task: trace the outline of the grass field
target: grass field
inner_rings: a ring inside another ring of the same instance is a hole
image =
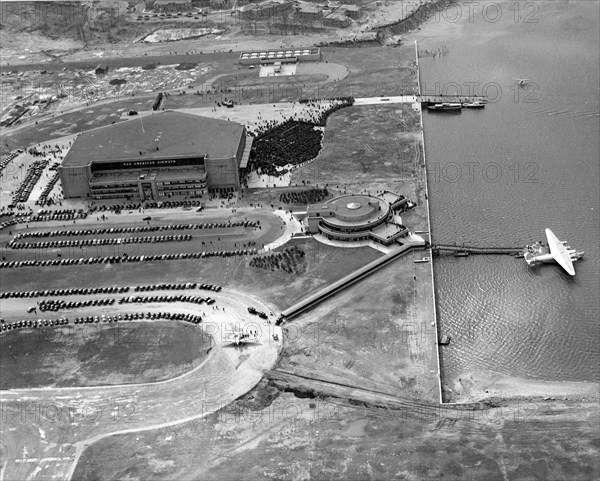
[[[206,357],[210,344],[210,339],[204,335],[199,327],[175,321],[127,322],[116,324],[94,324],[74,325],[71,318],[71,324],[67,326],[21,330],[2,333],[0,337],[0,364],[2,368],[0,379],[0,389],[12,389],[38,387],[94,386],[151,382],[172,378],[194,368]]]
[[[381,106],[377,105],[363,106],[354,106],[336,111],[328,119],[324,134],[323,149],[315,161],[295,171],[292,176],[292,183],[300,184],[304,181],[313,184],[326,185],[336,188],[345,188],[349,192],[368,190],[374,193],[379,190],[386,189],[406,194],[411,199],[415,188],[411,183],[424,180],[420,174],[421,157],[420,153],[419,112],[414,110],[411,105],[400,104]]]

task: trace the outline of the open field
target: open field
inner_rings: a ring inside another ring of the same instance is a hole
[[[74,474],[76,480],[145,479],[159,480],[172,479],[353,479],[445,479],[449,480],[564,479],[586,481],[596,478],[600,472],[600,464],[595,454],[600,446],[596,428],[600,419],[597,405],[552,403],[506,403],[493,409],[472,413],[453,410],[443,411],[417,407],[407,408],[393,402],[364,404],[358,400],[327,397],[307,398],[281,392],[266,382],[261,382],[258,387],[228,407],[209,417],[179,427],[113,437],[99,442],[85,452]]]
[[[435,403],[440,401],[437,358],[437,333],[432,323],[435,317],[432,298],[433,289],[429,263],[414,264],[410,254],[399,259],[325,302],[313,310],[284,325],[285,342],[283,351],[277,366],[278,370],[379,391]]]
[[[237,66],[238,52],[147,57],[115,58],[110,61],[111,69],[134,69],[140,78],[132,78],[126,94],[108,86],[108,79],[98,79],[94,74],[92,84],[76,79],[70,80],[74,73],[95,68],[96,62],[82,61],[74,63],[42,65],[28,67],[55,71],[55,75],[40,75],[29,69],[29,75],[43,77],[43,89],[37,83],[26,79],[8,78],[4,81],[9,99],[27,90],[27,85],[31,84],[33,92],[56,95],[60,90],[59,85],[64,85],[68,95],[62,103],[52,104],[42,117],[23,122],[15,128],[4,129],[3,136],[11,149],[21,148],[46,140],[117,122],[122,114],[130,110],[150,110],[158,87],[147,91],[155,73],[137,68],[153,64],[174,65],[182,63],[197,63],[199,75],[192,76],[189,89],[185,82],[171,90],[172,94],[165,103],[166,108],[197,108],[213,106],[227,98],[243,104],[269,103],[285,101],[297,101],[303,98],[322,98],[348,96],[363,97],[396,95],[413,93],[416,86],[416,78],[414,66],[414,47],[407,47],[322,48],[322,62],[300,65],[297,76],[259,78],[258,71]],[[68,75],[65,79],[59,79],[56,75]],[[177,94],[182,87],[186,95]],[[169,90],[169,85],[164,84],[164,89]]]
[[[308,182],[328,185],[339,190],[343,189],[349,192],[377,191],[388,190],[404,194],[413,201],[422,201],[416,198],[424,187],[423,165],[419,119],[419,112],[409,104],[397,104],[386,106],[375,105],[361,106],[354,106],[337,111],[330,116],[324,133],[323,148],[318,157],[308,165],[293,172],[292,183]]]
[[[103,385],[139,383],[159,381],[175,377],[198,366],[204,359],[210,346],[210,338],[206,337],[200,328],[180,322],[156,320],[149,322],[126,322],[117,324],[73,325],[71,317],[71,325],[51,328],[25,329],[3,333],[0,337],[0,362],[2,369],[0,380],[0,389],[13,389],[37,387],[99,386]]]

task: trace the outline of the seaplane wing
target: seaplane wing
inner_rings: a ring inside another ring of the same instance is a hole
[[[575,272],[573,264],[570,256],[565,247],[549,228],[546,228],[545,231],[551,255],[553,256],[557,263],[559,263],[570,275],[574,276]]]

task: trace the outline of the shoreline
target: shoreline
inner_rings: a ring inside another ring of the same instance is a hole
[[[443,384],[443,393],[451,399],[443,404],[462,404],[483,401],[542,400],[547,401],[600,401],[600,383],[585,381],[556,381],[534,380],[492,372],[474,371],[466,371],[460,376]]]

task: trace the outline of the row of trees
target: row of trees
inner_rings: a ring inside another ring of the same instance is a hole
[[[252,267],[256,267],[273,271],[278,270],[282,270],[287,273],[291,274],[296,273],[303,273],[306,268],[305,252],[297,246],[284,248],[282,252],[259,256],[252,258],[249,265]]]
[[[280,194],[279,201],[288,204],[312,204],[317,203],[328,197],[329,193],[327,188],[322,189],[318,188],[312,188],[314,189],[296,191],[286,192]]]

